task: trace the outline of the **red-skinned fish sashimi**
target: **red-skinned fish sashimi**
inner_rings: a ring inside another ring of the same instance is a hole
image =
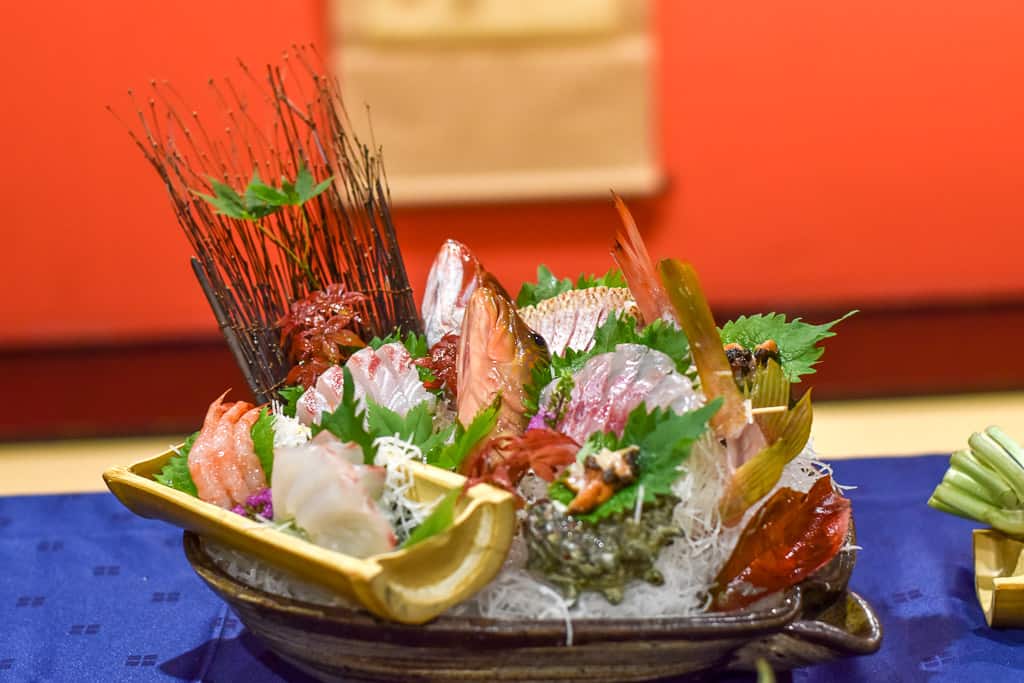
[[[665,354],[639,344],[621,344],[612,352],[597,355],[589,359],[582,369],[574,375],[574,385],[567,403],[560,409],[560,416],[555,425],[556,429],[581,443],[593,432],[613,432],[620,435],[630,413],[643,402],[649,409],[656,407],[669,408],[680,414],[701,407],[704,399],[694,391],[691,380],[677,370],[675,362]],[[550,383],[541,398],[541,406],[548,406],[555,387]]]

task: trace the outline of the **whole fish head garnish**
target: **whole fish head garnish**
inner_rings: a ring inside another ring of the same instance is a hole
[[[483,266],[465,244],[449,238],[444,243],[435,258],[428,276],[421,309],[425,327],[425,335],[429,346],[433,346],[446,334],[459,334],[467,305],[474,291],[480,286],[487,286],[509,298],[503,287]]]
[[[510,298],[497,288],[481,283],[471,296],[467,305],[460,335],[457,354],[458,375],[457,386],[459,420],[465,425],[469,424],[479,411],[492,403],[497,395],[501,394],[501,404],[494,435],[507,433],[520,434],[526,427],[524,400],[525,387],[530,380],[532,368],[539,362],[547,362],[550,358],[546,342],[520,318]]]

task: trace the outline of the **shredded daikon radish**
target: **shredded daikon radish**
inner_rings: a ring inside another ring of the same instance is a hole
[[[415,528],[419,526],[432,510],[434,503],[425,503],[409,497],[414,485],[413,477],[405,466],[410,460],[423,461],[423,454],[418,447],[396,436],[377,438],[374,443],[377,448],[375,465],[385,468],[385,488],[378,503],[387,516],[399,542],[404,541]]]
[[[321,605],[359,608],[355,604],[327,589],[305,582],[291,574],[274,568],[250,556],[204,538],[203,545],[208,555],[218,567],[237,580],[247,585],[265,592],[305,602]]]
[[[274,440],[274,448],[292,447],[299,446],[310,440],[311,436],[311,427],[301,424],[296,418],[285,415],[279,402],[273,400],[272,405]]]

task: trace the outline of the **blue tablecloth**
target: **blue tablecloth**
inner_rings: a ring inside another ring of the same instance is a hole
[[[0,681],[84,681],[159,680],[271,682],[309,679],[267,651],[238,621],[235,615],[199,581],[183,557],[180,531],[168,525],[135,517],[108,494],[0,497]],[[884,681],[1024,681],[1024,630],[988,630],[973,591],[970,522],[934,512],[923,504],[946,467],[946,458],[933,456],[835,462],[836,480],[860,487],[851,492],[861,551],[851,585],[874,605],[886,630],[881,651],[876,655],[798,670],[791,680],[803,682]],[[727,680],[750,680],[732,675]]]

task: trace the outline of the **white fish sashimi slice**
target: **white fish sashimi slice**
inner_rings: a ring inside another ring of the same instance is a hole
[[[275,519],[280,521],[294,518],[294,511],[288,501],[288,492],[294,489],[295,483],[301,474],[309,451],[306,445],[275,449],[275,456],[271,483],[272,503]]]
[[[458,334],[461,329],[467,303],[478,282],[477,272],[480,264],[465,245],[457,241],[449,239],[442,245],[431,267],[424,293],[421,310],[425,325],[425,335],[429,346],[433,346],[444,336],[451,333]]]
[[[642,345],[619,344],[615,351],[593,356],[574,377],[575,384],[563,417],[556,428],[581,444],[594,432],[613,431],[620,435],[630,412],[643,402],[649,410],[654,407],[670,408],[680,415],[703,405],[703,397],[693,389],[690,379],[678,372],[672,359],[664,353]],[[542,404],[548,401],[552,389],[549,385],[542,396]]]
[[[364,557],[392,550],[397,541],[389,523],[373,499],[383,491],[384,469],[352,463],[362,461],[362,450],[355,444],[343,444],[335,438],[319,436],[303,446],[280,449],[275,459],[272,486],[275,519],[279,521],[291,519],[310,536],[311,540],[319,545],[357,557]]]
[[[309,443],[314,446],[320,447],[333,456],[347,460],[351,464],[356,465],[360,465],[364,463],[364,455],[361,448],[357,444],[349,442],[344,442],[338,437],[332,433],[325,430],[316,435]]]

